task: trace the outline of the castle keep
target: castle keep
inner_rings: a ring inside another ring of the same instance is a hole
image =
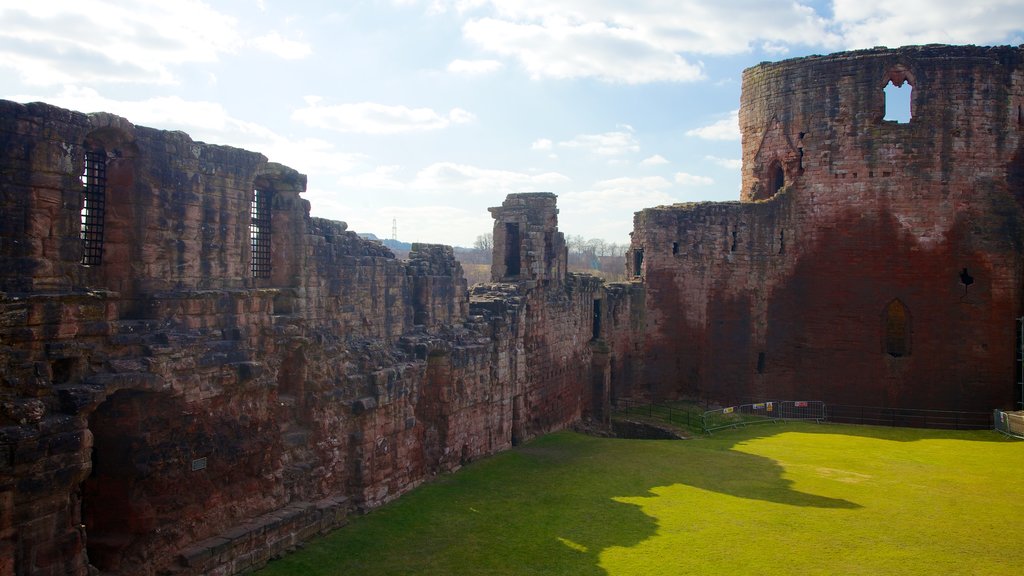
[[[1012,408],[1018,379],[1016,318],[1022,315],[1022,234],[1024,188],[1024,49],[928,46],[864,51],[760,65],[745,71],[740,117],[743,140],[743,188],[740,202],[663,206],[638,213],[627,265],[636,280],[607,286],[594,277],[570,273],[553,193],[512,194],[495,208],[493,283],[468,287],[450,246],[416,244],[406,262],[338,222],[309,217],[304,176],[257,153],[193,141],[183,133],[148,129],[111,114],[83,114],[43,104],[0,104],[0,575],[86,575],[91,564],[105,573],[130,575],[235,573],[261,564],[306,538],[344,523],[347,512],[380,506],[438,474],[582,419],[604,425],[614,399],[695,397],[717,401],[798,397],[844,403],[942,409]],[[883,86],[913,85],[910,122],[885,121]]]
[[[741,201],[652,208],[636,214],[632,244],[634,272],[644,281],[646,297],[646,381],[662,395],[707,396],[715,398],[813,398],[832,403],[941,409],[986,410],[1019,400],[1020,364],[1015,364],[1017,319],[1022,313],[1022,207],[1024,192],[1024,49],[927,46],[870,50],[757,65],[745,71],[739,112],[743,158]],[[909,122],[885,121],[885,85],[912,84]]]

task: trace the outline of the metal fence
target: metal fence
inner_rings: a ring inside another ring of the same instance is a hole
[[[1024,412],[984,411],[951,411],[827,404],[820,401],[775,401],[755,402],[702,411],[696,404],[679,403],[675,404],[642,402],[619,398],[615,403],[616,412],[643,415],[708,433],[726,428],[791,420],[807,420],[882,426],[964,430],[995,429],[1006,434],[1024,438]]]
[[[1009,436],[1024,439],[1024,411],[1012,412],[1007,412],[996,409],[993,413],[993,417],[994,429]]]
[[[986,411],[982,412],[952,411],[875,407],[848,405],[828,405],[828,420],[832,422],[900,427],[965,430],[993,429],[992,413]]]
[[[784,420],[813,420],[819,422],[827,418],[827,412],[825,404],[820,401],[768,401],[756,403],[744,404],[705,411],[701,417],[701,428],[706,433],[721,429],[754,424],[776,422]]]
[[[630,414],[649,417],[696,430],[700,430],[701,422],[701,410],[698,406],[687,403],[678,403],[674,404],[643,402],[624,398],[616,399],[614,409],[617,414]]]

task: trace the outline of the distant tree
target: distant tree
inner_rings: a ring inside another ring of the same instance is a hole
[[[566,243],[570,265],[579,265],[583,263],[584,259],[583,255],[587,241],[580,235],[570,235],[566,237]]]
[[[599,238],[595,238],[586,241],[585,245],[587,250],[593,253],[594,256],[601,257],[607,255],[607,249],[608,245],[607,242]]]
[[[493,233],[489,232],[481,235],[478,235],[474,243],[473,248],[479,252],[488,253],[492,252],[493,248]]]

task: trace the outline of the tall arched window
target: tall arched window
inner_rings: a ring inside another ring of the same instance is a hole
[[[81,178],[82,183],[80,217],[80,235],[83,251],[80,263],[85,266],[96,266],[102,262],[106,190],[106,152],[102,149],[92,149],[85,152],[83,172]]]
[[[251,267],[253,278],[270,278],[271,268],[271,192],[260,188],[254,188],[251,204],[250,232],[251,246]]]
[[[894,357],[910,356],[910,342],[911,328],[909,312],[904,304],[898,299],[894,299],[886,305],[884,317],[884,338],[885,352]]]

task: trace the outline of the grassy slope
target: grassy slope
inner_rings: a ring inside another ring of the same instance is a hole
[[[1011,442],[992,432],[949,432],[806,424],[756,426],[691,441],[638,441],[593,438],[570,433],[553,434],[448,475],[308,546],[304,551],[272,563],[261,575],[534,574],[598,575],[671,574],[1010,574],[1024,564],[1020,533],[1024,525],[1024,442]]]

